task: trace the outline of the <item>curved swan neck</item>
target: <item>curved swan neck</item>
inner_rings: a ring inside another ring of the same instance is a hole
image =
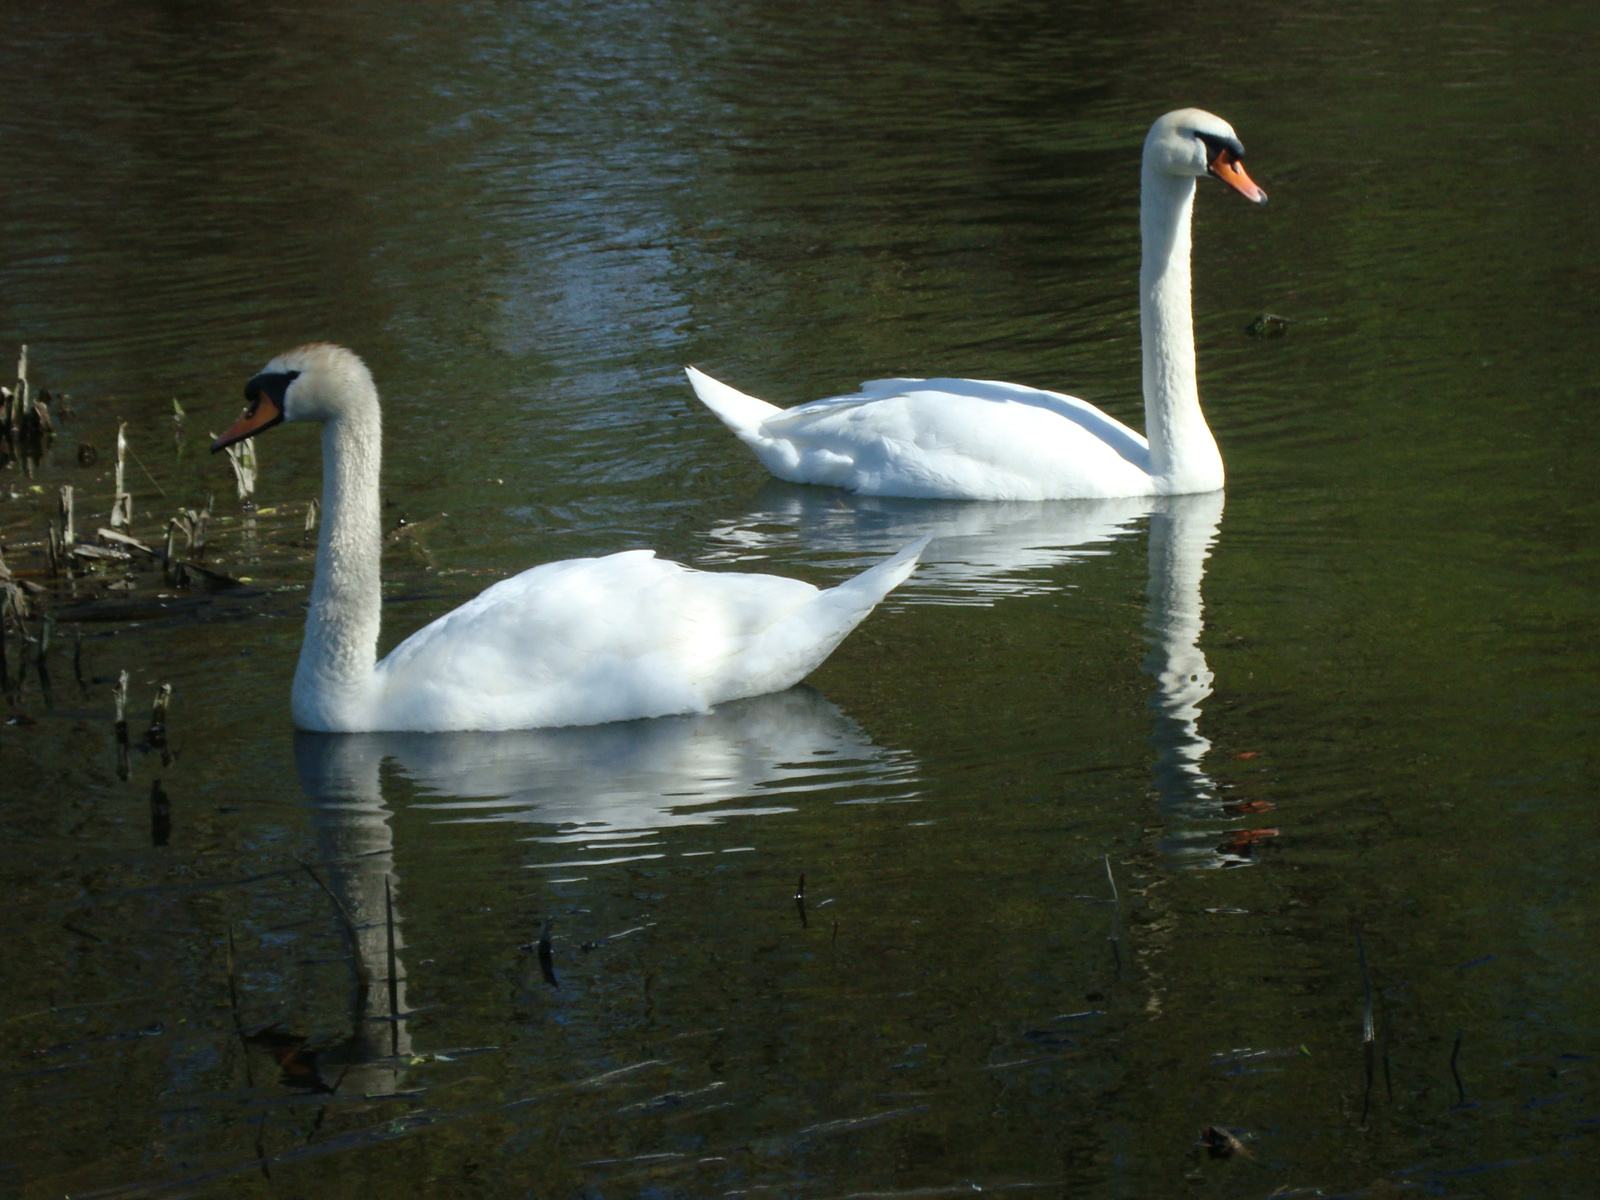
[[[343,412],[324,422],[322,437],[324,488],[316,564],[303,645],[295,679],[292,705],[297,726],[312,729],[349,729],[372,686],[381,614],[381,525],[380,510],[381,420],[375,389],[366,396],[353,397]]]
[[[1146,433],[1150,449],[1150,471],[1168,494],[1216,490],[1224,484],[1221,457],[1200,407],[1196,373],[1191,292],[1191,221],[1196,178],[1170,174],[1145,163],[1141,175],[1141,332]]]

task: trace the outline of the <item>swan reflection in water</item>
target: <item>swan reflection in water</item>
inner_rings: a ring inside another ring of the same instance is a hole
[[[822,552],[816,562],[837,569],[873,560],[911,538],[932,534],[920,571],[894,595],[899,604],[991,604],[1003,598],[1048,593],[1064,586],[1049,569],[1089,556],[1107,554],[1145,518],[1149,523],[1148,629],[1152,638],[1143,668],[1157,683],[1149,700],[1154,750],[1153,785],[1173,830],[1161,843],[1166,852],[1190,866],[1235,866],[1250,863],[1255,844],[1275,831],[1230,829],[1223,825],[1249,813],[1224,803],[1202,764],[1211,744],[1199,730],[1202,703],[1211,694],[1214,676],[1198,643],[1203,630],[1202,580],[1209,551],[1218,535],[1224,504],[1222,491],[1178,497],[1020,503],[932,501],[870,497],[772,482],[761,489],[754,512],[711,529],[709,559],[727,561]]]
[[[269,1031],[261,1041],[283,1067],[284,1082],[310,1090],[348,1096],[380,1096],[400,1091],[412,1045],[405,1018],[407,1013],[401,890],[393,871],[393,834],[380,783],[382,755],[360,737],[297,732],[293,743],[300,784],[311,802],[310,815],[317,842],[317,877],[336,903],[349,942],[355,976],[351,1034],[341,1042],[313,1053]]]
[[[756,511],[714,527],[705,535],[711,546],[698,560],[727,563],[768,559],[774,550],[784,550],[784,561],[805,561],[809,551],[826,556],[810,561],[834,569],[882,558],[882,548],[899,545],[898,538],[934,536],[917,572],[893,595],[893,604],[989,605],[1002,598],[1060,590],[1061,582],[1044,577],[1042,571],[1073,560],[1110,553],[1108,544],[1132,534],[1132,525],[1152,510],[1151,498],[1009,502],[921,500],[860,496],[833,490],[771,482],[760,489]]]
[[[1276,829],[1218,829],[1219,822],[1240,820],[1254,810],[1249,806],[1223,803],[1218,785],[1205,771],[1202,763],[1212,744],[1199,730],[1203,703],[1213,692],[1214,675],[1198,642],[1204,629],[1202,587],[1206,559],[1218,535],[1224,504],[1222,491],[1200,495],[1165,498],[1156,502],[1150,516],[1147,628],[1151,638],[1143,669],[1157,681],[1149,702],[1156,759],[1152,772],[1154,789],[1173,828],[1161,843],[1163,850],[1193,867],[1229,867],[1250,864],[1257,843],[1276,834]]]
[[[406,1018],[402,888],[394,872],[391,812],[383,797],[381,770],[394,769],[432,797],[411,803],[451,821],[501,821],[537,826],[528,840],[551,846],[545,868],[585,867],[679,853],[689,857],[716,852],[702,847],[670,851],[654,836],[669,828],[712,825],[726,818],[793,812],[804,797],[825,794],[841,805],[902,801],[916,798],[916,760],[907,752],[876,746],[864,731],[821,695],[805,687],[722,705],[710,713],[593,726],[490,733],[295,734],[296,764],[318,840],[319,876],[350,921],[357,980],[353,1035],[337,1046],[299,1059],[299,1083],[317,1090],[376,1095],[398,1091],[411,1047]],[[295,1047],[268,1045],[281,1060]]]

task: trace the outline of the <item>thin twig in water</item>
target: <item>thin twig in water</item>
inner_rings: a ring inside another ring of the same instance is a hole
[[[1113,918],[1111,930],[1108,940],[1112,946],[1116,963],[1119,971],[1121,966],[1120,955],[1119,925],[1120,909],[1120,898],[1109,859],[1109,855],[1104,855],[1103,860],[1109,884],[1112,892],[1113,912]]]
[[[333,892],[310,865],[296,856],[291,857],[332,901],[346,929],[355,961],[358,982],[359,1006],[364,1009],[366,997],[370,988],[370,972],[361,956],[356,925],[350,913],[338,896]]]
[[[243,1047],[247,1084],[251,1089],[255,1088],[249,1045],[245,1037],[243,1022],[240,1014],[237,983],[236,960],[233,926],[231,922],[228,930],[227,977],[231,1010],[236,1033]]]
[[[399,1056],[399,1029],[397,961],[394,916],[392,898],[391,876],[385,875],[385,886],[387,954],[387,980],[391,1037],[391,1054]]]
[[[1360,1124],[1365,1125],[1370,1106],[1371,1093],[1374,1080],[1374,1066],[1375,1034],[1370,980],[1361,933],[1359,928],[1355,930],[1364,992],[1363,1025],[1363,1051],[1365,1067],[1365,1085],[1363,1106]]]
[[[1466,1103],[1464,1086],[1457,1067],[1458,1056],[1462,1045],[1463,1030],[1458,1028],[1449,1062],[1449,1067],[1458,1091],[1458,1103]]]
[[[134,452],[129,448],[128,452],[152,484],[165,500],[169,496],[148,469]]]

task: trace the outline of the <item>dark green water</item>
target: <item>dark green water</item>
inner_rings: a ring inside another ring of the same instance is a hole
[[[166,615],[74,622],[69,613],[167,593],[155,571],[102,570],[46,585],[52,644],[11,693],[0,740],[3,817],[0,1195],[644,1197],[1031,1194],[1071,1196],[1591,1196],[1600,1130],[1595,775],[1600,619],[1600,250],[1594,12],[1582,5],[1107,5],[958,3],[766,4],[9,5],[1,13],[0,351],[28,342],[35,384],[72,394],[76,415],[44,456],[0,471],[0,541],[13,571],[38,573],[57,487],[76,487],[80,530],[105,523],[116,422],[128,421],[135,536],[159,542],[170,514],[217,493],[209,563],[249,582]],[[388,520],[449,516],[387,557],[386,646],[501,575],[548,558],[650,545],[686,561],[830,580],[925,531],[935,560],[798,691],[690,719],[505,736],[296,738],[287,705],[309,563],[301,529],[320,471],[314,436],[292,427],[263,438],[259,512],[247,517],[204,437],[236,414],[241,382],[275,352],[311,337],[347,342],[371,362],[386,399]],[[918,506],[773,485],[682,383],[686,361],[785,405],[889,374],[962,374],[1069,390],[1138,422],[1137,164],[1148,122],[1178,104],[1202,104],[1235,124],[1272,203],[1259,211],[1210,186],[1197,202],[1195,290],[1202,394],[1230,470],[1227,496],[1149,505]],[[131,762],[119,779],[110,683],[130,671]],[[159,684],[173,685],[168,758],[138,744]],[[1208,1125],[1234,1131],[1246,1153],[1214,1159],[1196,1145]],[[1242,333],[1262,310],[1298,320],[1280,340]],[[154,780],[170,800],[170,834],[152,828]]]

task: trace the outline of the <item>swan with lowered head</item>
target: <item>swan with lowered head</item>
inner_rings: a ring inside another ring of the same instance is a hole
[[[946,499],[1033,500],[1188,494],[1218,490],[1225,480],[1221,456],[1201,410],[1197,388],[1191,298],[1191,218],[1196,179],[1210,174],[1258,205],[1268,198],[1241,167],[1243,147],[1229,123],[1199,109],[1180,109],[1157,119],[1144,142],[1141,182],[1141,322],[1145,437],[1080,398],[1002,382],[956,379],[889,379],[866,382],[859,392],[783,409],[742,393],[693,368],[686,368],[694,392],[780,479],[839,487],[867,495]]]
[[[334,732],[492,730],[592,724],[706,710],[721,702],[789,688],[814,669],[886,594],[911,574],[926,539],[828,591],[777,576],[696,571],[640,550],[541,565],[499,583],[417,632],[379,661],[381,531],[379,485],[381,422],[377,390],[362,359],[343,347],[314,343],[280,354],[247,383],[245,414],[212,444],[214,452],[286,420],[321,422],[324,466],[323,514],[304,639],[292,691],[292,716],[300,729]]]

